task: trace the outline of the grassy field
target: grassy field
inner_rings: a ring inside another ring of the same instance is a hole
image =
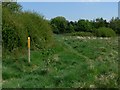
[[[0,90],[2,87],[2,45],[0,43]]]
[[[8,59],[4,59],[3,62],[3,70],[2,74],[3,76],[3,88],[22,88],[20,87],[29,88],[51,88],[58,87],[56,88],[63,87],[73,87],[78,88],[76,87],[87,88],[94,88],[104,87],[113,88],[118,87],[117,81],[118,77],[118,42],[117,38],[91,38],[87,37],[83,38],[75,36],[66,36],[58,35],[60,36],[55,35],[55,39],[56,43],[52,46],[54,47],[49,49],[41,51],[31,51],[31,62],[32,63],[28,64],[27,59],[27,55],[19,58],[20,59],[15,60],[10,57]]]

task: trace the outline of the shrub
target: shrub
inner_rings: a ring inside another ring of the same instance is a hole
[[[38,48],[41,49],[46,48],[52,45],[53,40],[51,27],[48,22],[48,21],[44,19],[44,17],[34,12],[24,12],[14,13],[10,12],[10,10],[6,8],[3,8],[2,23],[3,21],[2,26],[2,30],[3,48],[8,50],[11,51],[16,48],[22,47],[23,48],[27,47],[27,37],[30,36],[31,38],[31,48],[34,49]]]
[[[67,26],[67,22],[66,18],[62,17],[63,16],[59,16],[57,17],[56,17],[52,19],[51,20],[51,25],[53,29],[53,32],[57,34],[62,34],[66,32]]]
[[[110,28],[103,27],[99,28],[96,30],[95,31],[96,36],[101,37],[112,37],[116,36],[116,33]]]

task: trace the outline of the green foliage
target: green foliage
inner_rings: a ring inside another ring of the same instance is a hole
[[[110,28],[102,27],[100,28],[95,31],[96,35],[96,36],[101,37],[115,37],[116,35],[116,33]]]
[[[105,20],[102,18],[96,18],[96,20],[94,21],[92,21],[92,26],[93,24],[94,28],[107,27],[108,27],[108,25],[109,23]]]
[[[87,20],[78,20],[77,26],[77,30],[75,31],[81,31],[88,32],[92,30],[92,24]]]
[[[48,22],[48,21],[44,19],[44,17],[34,12],[26,12],[12,13],[9,9],[4,7],[3,9],[2,22],[3,23],[2,26],[2,30],[3,48],[10,51],[14,50],[16,48],[27,48],[27,37],[30,36],[31,38],[31,49],[35,49],[37,48],[41,49],[46,48],[52,45],[53,41],[53,39],[51,27]]]
[[[106,22],[108,21],[102,18],[96,18],[96,20],[91,20],[91,21],[83,19],[81,19],[77,21],[73,22],[74,21],[68,21],[64,18],[66,17],[58,16],[58,17],[51,19],[51,25],[54,33],[59,34],[69,33],[74,32],[82,32],[80,31],[85,32],[90,32],[94,34],[95,34],[96,30],[97,29],[102,27],[111,28],[115,31],[116,34],[119,34],[120,32],[120,27],[119,29],[120,23],[120,22],[119,18],[112,18],[110,22]],[[105,32],[107,33],[107,31],[102,31]],[[112,33],[111,31],[109,34]],[[105,36],[107,35],[102,35]]]
[[[88,32],[72,32],[74,33],[69,33],[66,35],[77,36],[94,36],[92,33]]]
[[[120,19],[118,18],[114,18],[116,19],[112,18],[110,22],[109,27],[113,29],[117,34],[120,34]]]
[[[64,17],[60,16],[59,16],[57,17],[56,17],[52,19],[51,20],[51,24],[53,28],[53,32],[57,34],[60,33],[65,33],[66,31],[67,25],[67,21]]]
[[[0,3],[0,46],[2,43],[2,3]]]
[[[108,21],[102,18],[96,18],[96,20],[91,20],[91,21],[83,19],[81,19],[77,21],[73,22],[74,21],[68,21],[65,19],[66,18],[61,16],[60,18],[58,15],[58,17],[51,19],[51,25],[54,33],[59,34],[69,33],[74,32],[92,32],[90,33],[95,34],[96,30],[97,29],[102,27],[111,28],[115,31],[115,33],[119,34],[120,28],[119,29],[120,22],[119,18],[112,18],[110,22],[106,22]],[[107,32],[106,30],[105,32]]]
[[[18,38],[19,40],[19,38],[17,34],[14,19],[15,21],[14,14],[10,13],[8,9],[4,8],[3,8],[2,23],[3,23],[2,26],[2,37],[3,41],[2,45],[3,43],[3,48],[6,48],[8,50],[13,50],[11,49],[18,47],[16,46],[20,45]]]
[[[68,33],[74,32],[74,26],[70,23],[68,22],[67,28],[66,31]]]
[[[26,12],[22,13],[22,17],[25,19],[22,19],[22,22],[24,26],[25,30],[27,30],[25,34],[28,34],[26,35],[31,37],[31,43],[34,47],[43,48],[49,47],[52,43],[53,42],[52,40],[53,36],[52,38],[52,32],[51,27],[47,21],[45,20],[43,16],[37,15],[39,14],[32,12],[34,13],[29,12]]]
[[[12,12],[16,12],[21,11],[21,7],[22,8],[20,4],[17,4],[17,2],[2,2],[2,8],[7,8],[8,9]]]

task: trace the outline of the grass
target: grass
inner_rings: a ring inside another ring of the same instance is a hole
[[[27,88],[52,88],[57,87],[55,88],[66,87],[70,88],[72,87],[79,88],[77,87],[88,88],[97,88],[101,87],[114,88],[118,87],[117,81],[118,77],[118,50],[117,52],[118,45],[117,38],[103,39],[98,38],[96,39],[79,39],[74,36],[61,36],[55,35],[55,38],[56,42],[53,46],[53,47],[46,50],[40,51],[31,51],[31,62],[29,65],[27,61],[27,56],[16,59],[12,59],[12,57],[3,60],[3,73],[2,71],[3,77],[3,88],[22,88],[20,87]]]
[[[0,90],[2,87],[2,45],[0,45]]]

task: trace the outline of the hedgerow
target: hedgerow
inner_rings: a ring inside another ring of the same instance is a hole
[[[2,24],[2,31],[3,49],[4,49],[11,52],[13,50],[17,48],[27,48],[27,37],[30,36],[31,38],[31,49],[43,49],[48,47],[52,45],[53,41],[52,32],[51,27],[48,22],[44,17],[34,12],[28,12],[30,11],[22,12],[23,11],[19,12],[14,12],[14,13],[9,10],[10,9],[4,8],[3,7]]]

